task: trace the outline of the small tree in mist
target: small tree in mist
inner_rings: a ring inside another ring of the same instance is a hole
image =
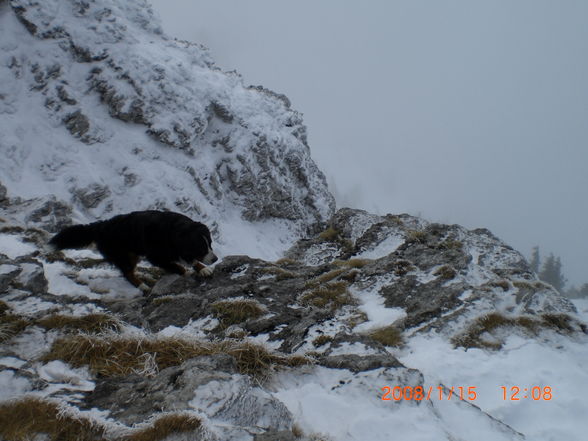
[[[545,261],[538,275],[541,280],[550,284],[559,291],[562,292],[566,282],[566,278],[563,276],[561,259],[559,257],[555,257],[551,252]]]
[[[530,264],[532,271],[536,273],[537,274],[539,273],[540,263],[540,257],[539,248],[540,247],[537,246],[533,247],[531,257]]]

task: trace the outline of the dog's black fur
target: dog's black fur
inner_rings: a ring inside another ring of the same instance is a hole
[[[212,251],[210,230],[204,225],[178,213],[159,211],[138,211],[127,214],[119,215],[107,220],[84,225],[77,225],[66,228],[52,238],[49,243],[53,248],[60,249],[85,248],[93,242],[105,260],[116,266],[130,283],[144,291],[148,287],[137,278],[134,271],[140,257],[144,257],[152,264],[172,273],[183,275],[186,269],[178,263],[183,262],[194,265],[200,275],[208,276],[213,273],[205,264],[212,264],[218,259]]]

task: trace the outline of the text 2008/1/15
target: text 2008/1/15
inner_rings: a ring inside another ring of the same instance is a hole
[[[462,400],[466,399],[470,401],[475,401],[477,397],[476,386],[464,387],[461,386],[448,388],[441,386],[436,387],[430,386],[426,389],[422,386],[413,387],[409,386],[402,387],[398,386],[392,387],[386,386],[381,388],[383,393],[382,398],[383,401],[392,401],[411,400],[418,401],[435,399],[444,400],[458,399]]]

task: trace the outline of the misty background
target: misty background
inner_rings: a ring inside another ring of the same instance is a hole
[[[468,228],[485,227],[529,257],[533,246],[539,245],[542,256],[553,253],[561,258],[568,287],[588,282],[588,4],[582,0],[549,1],[545,0],[444,1],[424,0],[389,1],[303,0],[150,0],[169,36],[204,44],[222,70],[238,70],[246,84],[261,85],[291,98],[293,108],[304,114],[313,158],[326,175],[339,206],[362,208],[381,214],[407,212],[434,221],[460,224]]]

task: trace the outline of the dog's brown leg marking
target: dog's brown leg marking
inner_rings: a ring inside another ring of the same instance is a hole
[[[202,277],[210,277],[213,273],[212,269],[198,261],[196,261],[193,265],[193,266],[196,270],[198,275]]]
[[[133,269],[130,271],[124,273],[124,277],[133,285],[138,288],[141,284],[142,283],[135,274]]]

